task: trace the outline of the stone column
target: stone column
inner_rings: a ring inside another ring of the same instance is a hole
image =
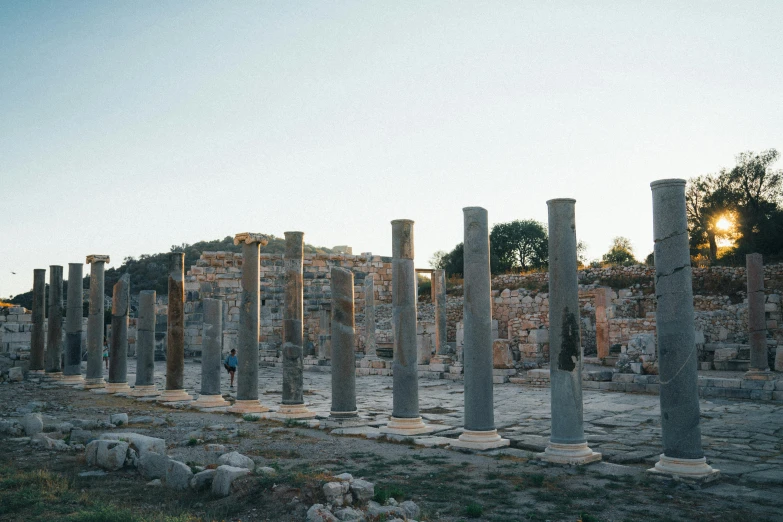
[[[90,282],[90,296],[87,332],[87,362],[86,379],[84,389],[104,388],[105,384],[103,376],[104,368],[102,357],[104,334],[104,276],[105,264],[110,262],[110,257],[106,255],[88,255],[85,262],[91,265]]]
[[[431,358],[431,363],[442,364],[449,363],[451,359],[448,353],[447,334],[447,320],[446,289],[445,270],[438,269],[432,272],[431,277],[432,292],[435,311],[435,357]]]
[[[332,308],[332,324],[331,328],[332,348],[332,399],[330,417],[335,420],[357,417],[355,381],[355,354],[354,279],[352,271],[339,267],[331,267]]]
[[[223,304],[222,300],[206,298],[203,301],[203,331],[202,354],[201,381],[200,395],[193,405],[202,408],[224,407],[231,405],[223,397],[220,391],[220,383],[222,367]]]
[[[414,263],[414,253],[413,220],[400,219],[392,221],[392,287],[394,348],[393,371],[393,410],[391,418],[387,425],[380,430],[385,433],[411,435],[431,432],[432,428],[424,424],[419,414],[418,389],[417,311],[416,306],[416,296],[417,284]]]
[[[601,287],[596,289],[595,294],[596,340],[597,356],[600,360],[609,357],[610,344],[609,339],[609,326],[606,309],[607,305],[609,289]]]
[[[65,328],[66,326],[66,340],[63,384],[83,385],[84,379],[81,373],[82,349],[83,287],[82,283],[83,277],[83,263],[69,263],[69,269]]]
[[[364,280],[364,292],[365,302],[364,315],[365,337],[365,359],[377,359],[376,325],[375,316],[375,302],[374,279],[372,273],[368,273]]]
[[[45,325],[46,308],[45,297],[45,281],[46,269],[34,269],[32,312],[32,321],[31,344],[29,373],[41,375],[45,373],[45,344],[46,340]]]
[[[130,304],[130,277],[127,273],[122,275],[113,288],[112,309],[112,333],[110,345],[109,370],[109,378],[105,388],[108,393],[126,393],[131,391],[127,381],[128,321],[128,316]]]
[[[285,282],[285,290],[283,316],[283,335],[282,358],[283,365],[282,404],[275,416],[279,418],[291,418],[298,419],[316,417],[314,413],[305,406],[303,398],[303,351],[304,347],[303,336],[303,249],[304,245],[303,232],[291,231],[285,233],[286,246],[284,258]]]
[[[259,402],[258,380],[259,336],[260,332],[259,317],[260,310],[259,303],[260,282],[259,277],[259,249],[268,243],[267,236],[255,233],[240,233],[235,236],[234,245],[242,245],[243,262],[242,269],[242,288],[239,321],[237,351],[238,362],[237,375],[237,389],[236,402],[227,411],[238,413],[262,413],[270,410]]]
[[[154,383],[154,364],[156,309],[156,292],[152,290],[144,290],[139,293],[139,307],[137,323],[137,335],[136,340],[137,348],[136,379],[134,387],[130,395],[137,397],[145,397],[158,396],[159,392]]]
[[[319,325],[318,348],[317,358],[321,360],[327,360],[331,359],[331,334],[330,336],[331,326],[330,321],[331,315],[330,310],[324,309],[319,310]]]
[[[184,390],[184,307],[185,301],[184,278],[184,253],[170,253],[169,258],[167,336],[166,381],[165,390],[158,396],[157,401],[166,403],[190,401],[193,397]]]
[[[464,374],[464,432],[451,446],[481,450],[495,448],[509,445],[509,440],[500,438],[494,424],[493,378],[492,319],[488,218],[487,211],[480,207],[468,207],[463,209],[464,221],[464,340],[463,354]]]
[[[63,267],[58,265],[50,265],[50,277],[48,307],[48,316],[47,343],[45,357],[45,374],[47,378],[55,380],[62,379],[61,366],[62,342],[62,304],[63,282]],[[81,280],[75,284],[81,285]],[[68,282],[70,287],[71,281]]]
[[[547,202],[549,238],[548,244],[549,260],[549,321],[551,404],[551,430],[550,441],[544,452],[538,455],[541,459],[553,463],[579,465],[601,460],[601,454],[592,451],[587,445],[583,424],[582,373],[582,354],[578,292],[578,278],[577,243],[575,231],[575,199],[554,199]]]
[[[750,361],[749,370],[743,378],[758,380],[773,380],[775,375],[770,372],[767,354],[766,335],[767,333],[765,311],[764,268],[762,255],[757,253],[747,254],[746,256],[747,291],[748,301],[748,325],[750,349]]]
[[[717,477],[719,472],[708,465],[703,454],[700,429],[700,412],[697,382],[697,353],[695,343],[694,314],[691,271],[685,200],[686,181],[679,179],[665,179],[652,182],[655,273],[657,336],[659,363],[661,423],[664,452],[655,466],[649,471],[685,479],[706,480]]]

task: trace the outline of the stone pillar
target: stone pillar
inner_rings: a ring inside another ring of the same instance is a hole
[[[48,316],[47,343],[45,357],[45,374],[48,379],[59,380],[62,378],[61,365],[62,343],[62,305],[63,283],[63,267],[58,265],[50,265],[50,272],[49,294],[48,305]],[[81,285],[81,280],[76,284]],[[68,282],[70,287],[71,281]]]
[[[184,278],[184,253],[170,253],[169,258],[167,338],[166,379],[165,390],[158,396],[157,400],[166,403],[190,401],[193,397],[184,390],[184,307],[185,301]]]
[[[34,269],[32,312],[31,348],[30,357],[29,374],[45,374],[45,345],[46,341],[45,324],[46,309],[45,296],[45,281],[46,269]]]
[[[385,433],[408,435],[428,433],[433,430],[423,423],[419,414],[418,391],[418,380],[417,317],[416,300],[417,283],[414,265],[414,253],[413,220],[392,220],[392,287],[394,348],[393,371],[393,410],[391,418],[387,425],[380,430]]]
[[[601,460],[601,454],[593,452],[587,445],[583,425],[582,372],[582,354],[579,311],[577,245],[575,230],[575,199],[554,199],[548,201],[549,303],[549,326],[551,401],[551,430],[550,441],[544,452],[538,455],[541,459],[553,463],[579,465]]]
[[[237,351],[238,362],[237,375],[237,389],[236,402],[227,410],[236,413],[262,413],[270,410],[259,402],[258,382],[259,336],[260,332],[259,317],[259,293],[260,289],[259,272],[259,249],[268,243],[267,236],[255,233],[240,233],[235,236],[234,245],[242,245],[243,262],[242,269],[242,288],[239,321]]]
[[[364,315],[365,337],[365,359],[377,359],[377,353],[376,329],[375,312],[375,302],[374,279],[372,273],[368,273],[364,280],[364,294],[365,302]]]
[[[136,351],[137,356],[136,371],[136,379],[134,387],[130,395],[137,397],[145,397],[158,396],[159,392],[154,383],[154,362],[156,311],[156,292],[152,290],[144,290],[139,293],[139,307],[137,324]]]
[[[65,327],[66,332],[65,362],[62,383],[66,384],[83,385],[84,379],[81,373],[82,349],[83,287],[82,283],[83,277],[83,263],[69,263],[69,269]]]
[[[198,407],[205,408],[223,407],[231,405],[222,396],[220,389],[220,383],[222,367],[223,304],[222,300],[206,298],[203,301],[203,331],[202,354],[201,381],[200,395],[193,404]]]
[[[679,179],[665,179],[652,182],[655,273],[655,290],[657,302],[656,321],[659,364],[661,421],[664,452],[655,466],[648,471],[686,479],[705,480],[717,477],[719,472],[708,465],[703,454],[700,429],[700,412],[697,382],[697,357],[695,341],[693,295],[685,200],[686,181]]]
[[[746,256],[747,291],[748,301],[748,324],[750,351],[750,361],[749,370],[743,378],[758,380],[773,380],[775,375],[770,372],[767,354],[766,336],[767,330],[765,313],[764,268],[762,255],[757,253],[747,254]]]
[[[112,309],[112,333],[110,345],[109,370],[109,376],[106,388],[107,393],[127,393],[131,391],[127,381],[128,323],[128,316],[130,304],[130,277],[127,273],[122,275],[113,288]]]
[[[290,231],[284,233],[286,242],[284,261],[285,292],[283,314],[283,334],[282,357],[283,366],[282,403],[275,417],[298,419],[316,417],[314,413],[305,406],[303,398],[303,352],[304,348],[303,335],[303,251],[304,245],[303,232]]]
[[[446,363],[450,362],[450,357],[448,353],[447,334],[447,315],[445,270],[438,269],[432,272],[431,277],[432,292],[435,311],[435,357],[430,361],[433,363]]]
[[[464,375],[464,431],[452,446],[481,450],[501,447],[509,445],[509,440],[500,438],[494,425],[492,319],[488,218],[487,211],[480,207],[468,207],[463,209],[464,219],[464,339],[463,355]]]
[[[106,255],[88,255],[85,262],[91,265],[90,282],[90,296],[87,332],[87,362],[86,379],[84,389],[104,388],[105,384],[103,376],[104,366],[102,358],[104,334],[104,278],[105,264],[110,262],[110,257]]]
[[[355,381],[355,354],[354,279],[353,274],[350,270],[339,267],[331,267],[332,311],[331,335],[332,343],[332,399],[330,417],[336,420],[357,417]]]
[[[597,356],[600,360],[608,357],[610,348],[609,335],[609,325],[607,315],[607,305],[609,289],[601,287],[595,290],[596,340]]]
[[[318,348],[317,358],[323,360],[327,360],[331,359],[331,337],[330,333],[331,329],[331,324],[330,320],[331,316],[330,311],[326,309],[321,309],[319,312],[319,325]]]

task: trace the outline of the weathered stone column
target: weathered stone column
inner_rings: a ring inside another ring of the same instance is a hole
[[[291,231],[285,233],[286,246],[284,258],[285,282],[285,290],[283,316],[283,342],[282,351],[283,367],[282,404],[275,416],[279,418],[312,418],[316,415],[305,406],[303,398],[303,351],[304,347],[303,336],[303,251],[304,245],[303,232]]]
[[[58,380],[62,379],[61,366],[62,342],[62,305],[63,283],[63,267],[58,265],[50,265],[50,272],[49,294],[48,305],[47,343],[45,357],[45,376],[49,379]],[[77,284],[81,285],[81,280]],[[69,280],[69,287],[71,283]]]
[[[260,332],[259,315],[260,311],[259,302],[260,283],[259,278],[259,249],[268,243],[267,236],[255,233],[240,233],[235,236],[234,245],[242,245],[243,262],[242,269],[242,288],[239,321],[237,352],[238,361],[237,376],[237,389],[236,402],[228,411],[238,413],[262,413],[270,410],[259,402],[258,380],[259,336]]]
[[[68,288],[67,294],[65,327],[66,331],[65,359],[62,383],[67,384],[81,385],[85,382],[81,372],[82,350],[83,287],[83,263],[69,263]]]
[[[160,402],[180,402],[189,401],[194,398],[184,390],[184,307],[185,301],[184,278],[184,253],[170,253],[169,258],[167,336],[166,385],[166,389],[156,398]]]
[[[139,293],[139,307],[137,323],[137,335],[136,340],[137,348],[136,379],[134,387],[130,395],[137,397],[148,397],[160,395],[154,383],[154,364],[156,307],[156,292],[152,290],[144,290]]]
[[[494,422],[493,378],[492,317],[488,218],[487,211],[480,207],[468,207],[463,209],[464,221],[464,344],[463,352],[464,366],[464,432],[451,446],[482,450],[510,445],[509,440],[503,439],[498,435]]]
[[[357,417],[355,381],[355,355],[354,278],[353,274],[350,270],[339,267],[331,267],[332,308],[332,324],[331,328],[332,348],[332,399],[330,417],[336,420]]]
[[[110,345],[109,370],[109,376],[106,388],[107,393],[126,393],[131,391],[127,381],[128,321],[128,316],[130,304],[130,277],[127,273],[122,275],[113,287],[112,310],[112,333]]]
[[[595,290],[595,296],[596,338],[597,358],[603,359],[609,356],[610,343],[609,340],[609,326],[606,308],[607,308],[608,294],[609,288],[600,287]]]
[[[220,299],[204,298],[203,303],[203,331],[202,354],[201,381],[200,395],[192,405],[203,408],[223,407],[231,405],[223,397],[220,391],[220,382],[222,365],[223,303]]]
[[[45,296],[45,281],[46,269],[34,269],[32,312],[32,321],[31,344],[29,374],[45,374],[45,345],[46,341],[45,324],[46,309]]]
[[[700,412],[697,382],[697,353],[695,343],[694,314],[691,271],[685,200],[686,181],[681,179],[665,179],[652,182],[655,273],[655,290],[657,302],[656,321],[659,364],[661,421],[664,452],[659,461],[650,471],[687,479],[706,480],[717,477],[719,472],[708,465],[703,453],[700,429]]]
[[[368,273],[364,280],[364,294],[365,302],[364,315],[365,337],[365,359],[377,359],[376,323],[375,316],[375,302],[374,279],[372,273]]]
[[[442,364],[451,362],[451,358],[448,352],[447,335],[447,319],[446,288],[445,271],[441,269],[433,271],[431,275],[431,284],[435,313],[435,357],[431,358],[431,363]]]
[[[330,322],[331,316],[330,310],[322,309],[319,312],[319,325],[318,348],[317,358],[321,360],[327,360],[331,359],[331,326]]]
[[[104,388],[105,384],[103,375],[104,369],[102,357],[104,334],[104,289],[105,280],[104,276],[105,264],[110,262],[110,257],[106,255],[88,255],[85,262],[91,265],[90,282],[90,297],[87,330],[87,363],[85,389]]]
[[[750,349],[750,361],[749,370],[743,378],[758,380],[773,380],[775,375],[770,372],[767,354],[766,336],[767,332],[765,310],[764,273],[763,256],[757,253],[747,254],[746,256],[747,293],[748,299],[748,325]]]
[[[393,374],[393,410],[391,418],[386,427],[380,428],[383,433],[410,435],[432,432],[432,428],[424,424],[419,414],[418,389],[418,370],[416,290],[417,284],[414,263],[414,251],[413,220],[400,219],[392,221],[392,288],[394,347]]]
[[[582,373],[582,355],[578,292],[578,276],[577,245],[575,230],[575,199],[554,199],[548,201],[549,257],[549,319],[551,406],[551,430],[550,441],[544,453],[538,454],[542,460],[555,463],[577,465],[601,460],[601,454],[592,451],[587,445],[583,424]]]

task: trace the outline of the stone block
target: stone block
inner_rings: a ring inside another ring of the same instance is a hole
[[[369,500],[373,498],[375,492],[374,489],[374,484],[364,480],[356,479],[350,485],[350,490],[355,500],[361,503]]]
[[[164,482],[167,487],[179,490],[185,490],[190,486],[190,482],[193,477],[193,473],[189,466],[184,463],[174,460],[168,460]]]
[[[218,464],[239,468],[244,468],[253,471],[255,468],[255,462],[251,458],[237,452],[232,452],[222,455],[218,459]]]
[[[137,468],[140,473],[146,480],[165,478],[169,459],[167,456],[152,452],[148,452],[141,456],[140,456]]]
[[[104,433],[99,438],[105,440],[119,440],[128,442],[131,449],[135,450],[139,457],[143,457],[146,453],[153,452],[161,455],[165,455],[166,449],[165,439],[157,438],[131,432],[121,432],[119,433]]]
[[[231,485],[233,481],[240,477],[245,476],[251,473],[250,469],[237,467],[226,465],[220,465],[217,469],[213,479],[211,491],[214,495],[224,497],[229,495],[231,490]]]
[[[497,339],[493,341],[493,368],[503,369],[506,368],[513,368],[514,364],[513,357],[509,340],[501,339]]]
[[[40,414],[35,413],[31,413],[24,416],[21,421],[21,424],[24,430],[26,436],[31,437],[43,431],[43,422]]]
[[[8,373],[8,377],[10,382],[21,382],[23,379],[23,369],[18,366],[9,368]]]
[[[633,383],[636,376],[637,375],[631,374],[614,373],[612,377],[612,382],[619,383]]]
[[[714,354],[714,361],[721,361],[732,360],[737,359],[738,353],[738,347],[734,346],[719,348],[715,349]]]
[[[129,447],[128,443],[122,441],[112,440],[96,440],[89,443],[86,448],[87,465],[100,467],[109,470],[118,470],[124,466]]]
[[[533,344],[544,344],[549,343],[549,333],[548,329],[544,328],[538,328],[530,331],[528,337],[528,343]]]

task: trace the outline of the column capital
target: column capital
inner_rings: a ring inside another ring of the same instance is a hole
[[[86,262],[87,264],[91,264],[95,262],[99,262],[110,263],[110,256],[108,255],[98,255],[92,254],[94,255],[90,255],[86,256]]]
[[[234,245],[238,245],[242,243],[251,244],[258,243],[262,246],[267,246],[270,237],[264,234],[257,233],[243,232],[235,235],[234,240]]]

